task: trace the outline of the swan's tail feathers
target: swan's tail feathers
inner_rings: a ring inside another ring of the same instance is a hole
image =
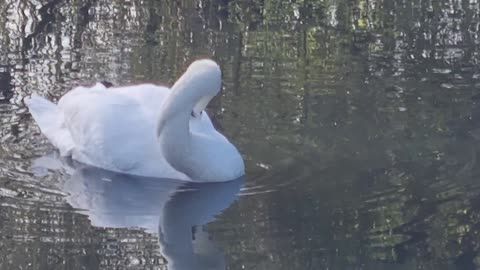
[[[69,131],[64,124],[63,112],[59,109],[57,105],[42,97],[34,93],[30,98],[25,98],[25,102],[33,118],[40,128],[41,131],[54,146],[59,149],[61,155],[64,156],[70,155],[74,145],[73,140]]]

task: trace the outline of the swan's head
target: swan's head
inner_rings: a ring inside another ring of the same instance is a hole
[[[189,120],[191,116],[196,117],[200,116],[202,112],[206,107],[212,98],[220,91],[221,85],[221,71],[219,65],[213,61],[205,59],[206,60],[198,60],[192,63],[181,77],[175,83],[171,88],[171,92],[163,102],[158,121],[157,132],[157,136],[163,133],[166,126],[175,126],[179,124],[183,126],[188,126]]]
[[[194,117],[198,117],[206,107],[212,98],[217,95],[221,88],[221,71],[219,65],[211,60],[205,59],[203,60],[198,60],[192,63],[185,72],[172,87],[172,93],[179,102],[184,104],[178,104],[185,107],[182,109],[188,109]]]

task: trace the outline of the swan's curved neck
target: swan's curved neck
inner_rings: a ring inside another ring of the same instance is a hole
[[[159,125],[157,129],[157,136],[164,156],[169,164],[176,169],[183,172],[183,168],[179,168],[177,164],[187,164],[191,155],[192,141],[189,122],[191,116],[189,111],[182,111],[175,114],[171,114],[167,111],[168,107],[162,110],[160,117]],[[168,118],[164,118],[169,115],[171,115]]]
[[[185,74],[173,86],[170,93],[163,103],[160,112],[157,130],[157,136],[162,149],[163,155],[169,164],[177,170],[184,172],[186,166],[190,166],[192,153],[192,139],[189,125],[192,109],[195,105],[197,98],[189,91],[189,87],[194,87],[194,78]]]
[[[162,154],[166,159],[169,164],[177,170],[186,174],[191,177],[204,169],[200,155],[195,155],[194,150],[196,149],[201,152],[195,144],[197,141],[194,136],[190,131],[190,123],[191,112],[198,113],[205,109],[209,101],[220,91],[221,83],[221,73],[217,64],[208,60],[201,60],[193,63],[181,77],[176,82],[172,87],[171,91],[161,106],[157,129],[157,135],[159,139],[162,150]]]

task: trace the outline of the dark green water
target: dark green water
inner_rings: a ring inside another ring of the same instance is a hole
[[[262,270],[351,269],[480,269],[480,164],[478,160],[480,135],[480,2],[476,0],[323,0],[283,1],[277,0],[219,1],[91,0],[0,0],[0,269],[167,269],[161,247],[181,247],[182,243],[206,240],[197,246],[190,266],[168,264],[171,269],[257,269]],[[193,195],[183,192],[162,196],[176,188],[146,181],[138,183],[121,177],[114,185],[102,180],[103,174],[79,172],[76,182],[60,169],[40,175],[32,173],[32,161],[53,151],[28,114],[22,98],[35,92],[55,100],[73,87],[105,79],[120,85],[147,81],[171,84],[193,60],[209,56],[222,66],[225,90],[209,105],[209,110],[227,136],[238,146],[246,161],[247,175],[238,200],[234,198],[239,185],[200,188]],[[178,232],[167,232],[178,224]],[[186,253],[179,257],[190,261]]]

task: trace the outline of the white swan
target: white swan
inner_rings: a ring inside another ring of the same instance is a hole
[[[35,94],[30,98],[25,100],[30,112],[42,131],[53,145],[58,148],[62,156],[70,156],[74,159],[86,164],[117,172],[143,176],[181,179],[201,182],[214,181],[226,181],[238,178],[244,174],[244,163],[237,149],[221,134],[216,131],[206,113],[202,113],[209,102],[221,89],[221,72],[219,66],[212,60],[198,60],[191,64],[187,70],[170,89],[148,84],[124,87],[107,88],[99,83],[90,88],[78,87],[64,95],[58,102],[58,106]]]

